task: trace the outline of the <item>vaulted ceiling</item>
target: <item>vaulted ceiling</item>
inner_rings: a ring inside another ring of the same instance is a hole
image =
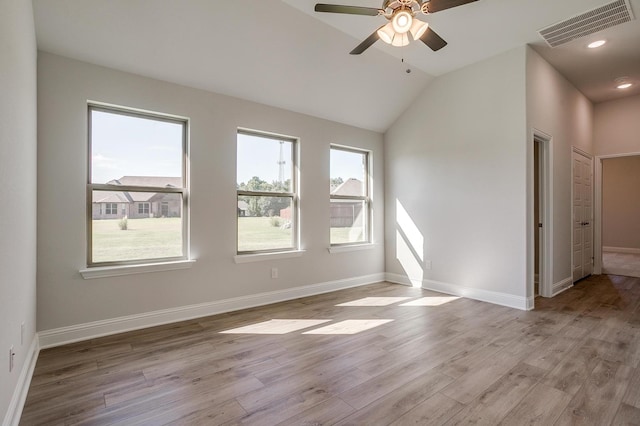
[[[634,20],[570,42],[560,47],[550,48],[539,35],[538,30],[603,5],[612,0],[483,0],[422,17],[450,44],[435,53],[418,41],[400,49],[379,42],[358,57],[347,53],[386,21],[381,17],[314,13],[315,0],[214,1],[210,0],[34,0],[36,30],[39,49],[72,58],[180,84],[241,98],[381,132],[385,131],[435,77],[525,44],[530,44],[592,101],[597,102],[640,93],[640,21]],[[382,2],[377,0],[322,0],[326,2],[378,8]],[[625,91],[615,90],[614,79],[625,75],[637,84]],[[603,47],[595,50],[585,48],[588,42],[603,38],[609,42]],[[634,14],[640,14],[640,0],[627,0]]]

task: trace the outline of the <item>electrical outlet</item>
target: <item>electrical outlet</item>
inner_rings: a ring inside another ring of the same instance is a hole
[[[15,352],[13,346],[14,345],[12,345],[9,350],[9,372],[12,372],[14,366],[14,362]]]
[[[278,268],[271,268],[271,278],[273,279],[277,279],[278,277]]]
[[[21,324],[21,346],[24,345],[24,338],[25,328],[25,324],[23,321]]]
[[[425,260],[424,263],[425,270],[431,270],[432,268],[432,261],[430,260]]]

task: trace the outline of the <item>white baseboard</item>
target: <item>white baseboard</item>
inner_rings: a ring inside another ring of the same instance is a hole
[[[563,292],[572,287],[573,287],[573,279],[572,277],[568,277],[558,282],[553,284],[552,289],[552,297],[553,297]]]
[[[18,426],[22,413],[37,360],[40,348],[39,349],[38,335],[35,334],[29,349],[15,389],[2,425],[5,426]]]
[[[530,310],[533,306],[533,300],[528,300],[528,298],[523,296],[517,296],[505,293],[467,287],[430,280],[423,279],[421,288],[426,289],[482,301],[509,307],[522,310]],[[412,282],[418,282],[403,275],[391,273],[386,273],[386,280],[393,283],[408,285],[412,285]]]
[[[602,248],[603,252],[625,253],[630,254],[640,254],[640,248],[633,248],[617,247],[613,247],[603,246]]]
[[[385,273],[379,273],[370,275],[269,292],[210,302],[155,311],[76,325],[38,332],[41,349],[48,348],[104,336],[171,323],[244,309],[325,293],[380,282],[385,280]]]

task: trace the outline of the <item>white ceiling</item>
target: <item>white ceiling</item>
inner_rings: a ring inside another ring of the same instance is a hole
[[[380,41],[360,56],[348,55],[349,51],[385,22],[385,18],[312,12],[316,0],[220,1],[216,0],[34,0],[36,30],[39,49],[61,55],[188,86],[233,96],[377,131],[385,131],[434,77],[525,44],[530,44],[593,102],[640,93],[640,21],[636,20],[554,49],[548,48],[536,32],[540,29],[605,4],[610,0],[482,0],[422,18],[450,44],[436,53],[421,43],[413,43],[404,48],[391,48]],[[380,7],[382,0],[321,0],[327,3]],[[623,75],[631,77],[638,84],[624,92],[614,89],[613,80]],[[607,38],[607,46],[589,52],[584,45],[595,38]],[[640,0],[629,0],[635,15],[640,14]]]

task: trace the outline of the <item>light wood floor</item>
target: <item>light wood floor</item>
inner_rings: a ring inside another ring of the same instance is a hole
[[[383,283],[242,311],[112,336],[41,351],[23,414],[21,425],[139,425],[214,425],[223,424],[348,425],[567,424],[640,424],[640,279],[614,276],[591,277],[553,299],[536,299],[537,310],[525,312],[467,299],[456,299],[434,292]],[[273,320],[319,320],[313,322]],[[241,328],[232,333],[221,332]]]

